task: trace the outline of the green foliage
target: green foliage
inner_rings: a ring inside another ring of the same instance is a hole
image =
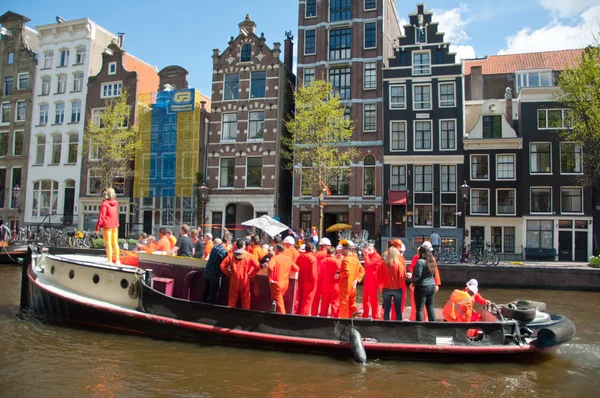
[[[584,173],[579,179],[579,183],[587,187],[597,186],[600,181],[600,43],[596,39],[596,43],[583,51],[581,62],[578,66],[563,71],[559,78],[558,83],[563,92],[558,101],[564,106],[571,109],[572,123],[572,129],[561,130],[561,134],[564,140],[580,142],[584,143],[583,167]]]
[[[101,238],[97,238],[92,241],[91,249],[104,249],[106,246],[104,240]]]
[[[590,256],[589,266],[595,268],[600,268],[600,256],[592,256],[591,258]]]
[[[98,161],[89,161],[88,169],[97,171],[102,188],[100,192],[115,185],[120,178],[125,179],[133,176],[134,170],[132,163],[135,159],[136,152],[141,148],[142,144],[137,127],[133,125],[133,111],[127,103],[129,94],[124,90],[120,97],[106,100],[105,104],[106,108],[100,113],[100,125],[96,124],[94,118],[89,118],[83,142],[83,149],[84,159],[91,152]]]

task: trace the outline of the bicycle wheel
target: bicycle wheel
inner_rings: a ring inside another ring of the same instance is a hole
[[[92,239],[88,237],[87,237],[83,239],[82,243],[85,248],[90,248],[92,243]]]
[[[437,257],[437,261],[441,264],[448,264],[449,262],[449,256],[450,256],[448,251],[444,251],[440,253],[438,259]]]
[[[499,264],[500,260],[500,255],[499,257],[498,253],[493,253],[494,257],[493,261],[493,265],[496,266]]]
[[[449,253],[449,263],[452,264],[457,264],[460,259],[460,256],[458,252],[457,251],[453,251]]]
[[[483,254],[481,262],[485,265],[492,265],[493,261],[493,257],[492,253],[488,253],[490,252]]]

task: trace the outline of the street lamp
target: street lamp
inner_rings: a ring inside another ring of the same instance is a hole
[[[17,231],[17,211],[19,207],[19,204],[21,189],[19,185],[15,185],[12,189],[12,206],[14,210],[13,224],[12,233],[12,238],[13,242],[16,241]]]
[[[210,189],[207,187],[205,183],[202,183],[197,189],[199,195],[198,197],[201,204],[201,223],[200,227],[202,228],[201,231],[205,230],[204,229],[203,227],[205,222],[205,217],[206,205],[209,200],[208,196]]]

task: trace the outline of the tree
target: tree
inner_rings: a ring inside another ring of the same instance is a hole
[[[101,189],[99,193],[106,189],[113,187],[118,180],[124,180],[134,175],[134,169],[131,164],[135,159],[137,150],[141,148],[142,143],[138,133],[137,126],[132,126],[130,119],[131,110],[127,103],[128,94],[124,90],[120,96],[105,101],[106,108],[100,113],[99,119],[90,118],[84,135],[83,146],[83,154],[92,154],[91,157],[98,160],[88,162],[88,169],[96,171],[96,175],[100,182]]]
[[[564,106],[570,109],[567,126],[561,130],[562,138],[566,141],[571,141],[583,143],[583,168],[584,174],[577,178],[579,183],[586,187],[590,188],[599,186],[600,180],[600,43],[597,37],[594,45],[588,47],[583,51],[581,61],[578,66],[570,68],[562,72],[557,83],[563,91],[558,100]],[[561,160],[563,164],[574,163],[570,166],[576,169],[582,165],[576,165],[577,157],[570,150],[561,153]],[[574,146],[572,150],[577,152],[578,148]]]
[[[353,132],[353,122],[345,117],[346,106],[340,102],[340,96],[333,94],[333,87],[328,81],[318,80],[307,86],[300,86],[295,95],[295,113],[292,118],[285,123],[292,137],[284,138],[284,143],[289,150],[283,153],[289,158],[291,166],[295,175],[301,178],[303,191],[310,192],[310,196],[314,192],[318,192],[320,210],[319,215],[319,234],[323,234],[323,212],[325,204],[324,198],[334,190],[339,194],[348,194],[348,192],[340,192],[348,189],[348,179],[351,174],[350,163],[358,157],[358,149],[351,147],[351,140]]]

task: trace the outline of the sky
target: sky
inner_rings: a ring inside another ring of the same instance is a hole
[[[212,73],[212,49],[225,49],[230,36],[238,36],[238,25],[248,13],[257,25],[257,33],[264,32],[268,44],[285,41],[285,31],[291,31],[297,37],[298,0],[191,0],[161,1],[103,0],[99,2],[76,0],[62,0],[55,2],[44,0],[2,0],[0,14],[9,10],[29,17],[31,27],[54,23],[56,15],[66,19],[89,18],[113,33],[126,32],[124,48],[131,54],[161,69],[170,65],[180,65],[189,71],[188,79],[190,86],[198,89],[205,95],[210,96]],[[595,34],[600,33],[600,0],[433,0],[425,3],[427,9],[434,12],[434,19],[440,23],[440,30],[446,33],[445,40],[450,42],[460,58],[482,57],[488,55],[544,51],[583,47],[593,42]],[[398,0],[398,19],[404,24],[422,0],[412,1]]]

